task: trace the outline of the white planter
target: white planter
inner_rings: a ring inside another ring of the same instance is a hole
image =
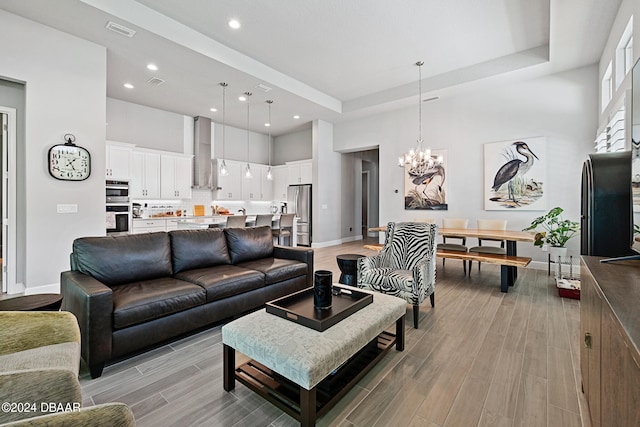
[[[567,254],[567,248],[565,247],[549,247],[549,253],[552,261],[558,261],[558,257],[563,258],[565,258]]]

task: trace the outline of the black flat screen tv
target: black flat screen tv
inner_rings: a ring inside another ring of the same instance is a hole
[[[640,60],[637,61],[632,71],[632,124],[631,137],[632,141],[631,146],[631,179],[632,193],[633,215],[633,223],[634,231],[632,235],[631,247],[635,252],[640,253]]]

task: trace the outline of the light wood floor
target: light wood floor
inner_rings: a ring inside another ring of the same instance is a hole
[[[392,351],[347,394],[318,424],[322,426],[533,426],[589,426],[588,420],[584,420],[585,401],[580,389],[579,358],[579,301],[559,297],[552,281],[543,270],[520,269],[516,285],[506,294],[499,292],[500,275],[498,266],[484,265],[479,273],[475,263],[471,277],[463,276],[461,261],[447,260],[445,269],[438,260],[435,310],[426,301],[421,310],[419,330],[412,327],[410,306],[407,312],[406,349],[402,352]],[[91,380],[86,369],[82,368],[81,381],[85,406],[119,400],[131,406],[139,426],[297,426],[297,422],[238,383],[232,393],[224,392],[222,386],[222,351],[220,325],[106,367],[102,378]],[[337,281],[339,273],[335,260],[336,254],[349,253],[374,254],[362,248],[363,241],[315,250],[315,268],[332,270]]]

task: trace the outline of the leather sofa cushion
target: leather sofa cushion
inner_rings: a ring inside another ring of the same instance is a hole
[[[257,259],[269,257],[273,257],[273,242],[272,231],[269,226],[263,226],[259,227],[239,228],[227,228],[223,229],[227,240],[227,244],[232,264],[236,264]]]
[[[179,272],[175,277],[182,280],[199,285],[206,290],[206,303],[214,301],[264,287],[265,283],[265,275],[258,271],[231,265],[221,265],[213,267]]]
[[[72,265],[73,269],[89,275],[111,287],[116,285],[153,279],[172,275],[171,253],[169,235],[163,231],[158,233],[135,234],[120,236],[88,237],[75,239],[73,244]]]
[[[238,267],[242,267],[259,271],[265,274],[265,284],[269,285],[307,274],[307,264],[297,261],[292,260],[269,257],[238,264]]]
[[[224,232],[220,229],[205,229],[203,230],[180,230],[168,232],[170,237],[173,261],[173,270],[174,274],[182,271],[207,267],[230,263],[230,258],[227,249],[227,244]]]
[[[205,303],[206,293],[202,287],[169,277],[158,279],[134,282],[113,287],[113,315],[114,329],[120,329],[139,324],[185,310]]]

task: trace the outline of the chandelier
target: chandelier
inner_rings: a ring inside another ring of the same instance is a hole
[[[405,154],[398,158],[398,166],[402,167],[409,166],[408,173],[412,176],[419,176],[423,175],[437,164],[442,163],[441,157],[434,159],[431,154],[431,147],[423,148],[422,127],[422,79],[421,72],[424,61],[419,61],[414,64],[418,66],[419,74],[418,87],[419,85],[418,108],[418,133],[417,146],[412,148]]]

